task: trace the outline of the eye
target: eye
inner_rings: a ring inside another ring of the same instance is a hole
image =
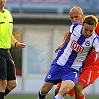
[[[78,18],[80,16],[75,16],[75,18]]]
[[[85,31],[88,31],[88,29],[85,29]]]
[[[73,19],[73,17],[69,17],[72,19]]]
[[[90,30],[90,32],[93,32],[93,30]]]

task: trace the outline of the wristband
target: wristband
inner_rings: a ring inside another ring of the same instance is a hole
[[[16,48],[16,44],[19,42],[15,42],[15,46]]]

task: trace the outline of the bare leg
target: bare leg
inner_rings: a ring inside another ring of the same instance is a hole
[[[45,99],[48,92],[50,91],[54,84],[49,82],[44,82],[44,83],[40,91],[39,90],[38,99]]]
[[[18,85],[17,80],[11,80],[7,81],[7,86],[5,92],[5,96],[10,92]]]
[[[62,83],[58,93],[53,99],[63,99],[66,94],[68,94],[68,93],[74,86],[75,85],[73,81],[69,80],[64,80],[66,81],[62,81]]]
[[[0,78],[0,99],[4,99],[5,90],[7,85],[7,80],[1,80]]]
[[[77,84],[75,86],[75,99],[85,99],[85,97],[83,91],[84,87],[82,83],[81,82],[77,82]]]
[[[60,87],[56,87],[54,94],[55,97],[59,91]]]

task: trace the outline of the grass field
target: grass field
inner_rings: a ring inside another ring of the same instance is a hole
[[[7,95],[5,99],[37,99],[37,96],[35,95],[8,95],[8,97]],[[99,99],[99,96],[86,96],[86,99]],[[74,98],[67,96],[66,95],[65,99],[74,99]],[[52,96],[48,96],[47,99],[52,99]]]

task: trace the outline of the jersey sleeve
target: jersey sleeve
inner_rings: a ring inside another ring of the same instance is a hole
[[[95,51],[98,52],[99,52],[99,37],[96,37],[94,41],[93,46],[95,47]]]

